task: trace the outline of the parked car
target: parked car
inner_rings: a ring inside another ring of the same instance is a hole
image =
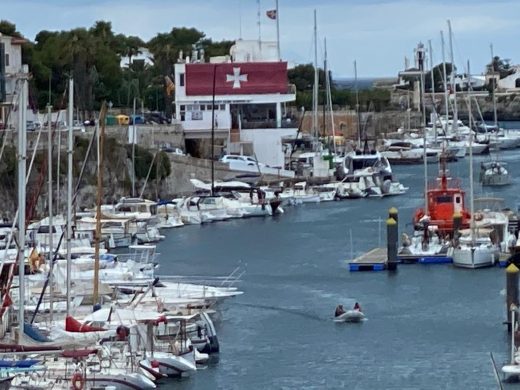
[[[26,121],[26,130],[29,131],[34,131],[38,129],[37,124],[33,121]]]
[[[159,112],[150,112],[144,114],[144,119],[145,123],[168,124],[172,123],[171,122],[171,119]]]
[[[137,125],[146,123],[144,117],[139,115],[135,115],[135,124]],[[129,119],[129,124],[132,125],[133,125],[134,120],[134,116],[132,114]]]
[[[224,163],[236,163],[245,165],[250,166],[254,166],[265,167],[266,165],[260,162],[259,162],[254,158],[249,156],[237,155],[225,155],[218,160]]]

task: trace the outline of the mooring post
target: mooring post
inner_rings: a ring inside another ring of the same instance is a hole
[[[398,220],[399,222],[398,215],[398,209],[394,207],[391,207],[388,212],[389,218],[395,219],[393,220],[397,223],[396,226],[396,231],[398,235]]]
[[[507,323],[509,333],[513,329],[512,316],[512,310],[511,312],[512,305],[518,306],[519,302],[518,298],[519,294],[519,275],[520,271],[516,265],[512,263],[506,269],[506,301]]]
[[[387,269],[393,271],[397,270],[397,255],[398,247],[397,249],[398,243],[398,225],[396,220],[392,218],[388,218],[386,222],[387,228]]]

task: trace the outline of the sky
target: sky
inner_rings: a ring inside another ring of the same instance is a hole
[[[452,20],[454,62],[459,70],[464,70],[469,59],[472,74],[481,74],[491,57],[490,46],[492,42],[494,54],[510,60],[512,64],[520,63],[520,17],[520,1],[515,0],[316,0],[279,0],[280,45],[282,58],[294,64],[313,62],[313,10],[317,10],[318,50],[319,63],[323,62],[325,37],[327,42],[328,63],[334,77],[354,77],[353,63],[356,59],[359,77],[395,77],[403,69],[405,56],[413,61],[414,49],[420,41],[427,45],[431,39],[434,64],[442,62],[440,31],[444,31],[446,46],[446,61],[450,60],[447,20]],[[139,36],[146,41],[160,32],[168,32],[173,27],[195,27],[214,40],[229,39],[258,39],[258,3],[260,3],[260,27],[262,40],[276,40],[276,23],[265,15],[266,11],[275,7],[275,0],[176,0],[0,0],[0,17],[16,24],[19,31],[32,41],[39,30],[65,30],[76,27],[91,27],[96,20],[111,21],[114,32]]]

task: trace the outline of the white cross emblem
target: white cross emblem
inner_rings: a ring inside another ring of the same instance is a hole
[[[240,82],[247,82],[248,80],[248,75],[246,74],[240,74],[240,68],[238,67],[234,67],[233,70],[233,74],[227,74],[226,77],[226,82],[233,82],[233,84],[232,88],[239,88],[241,87]]]

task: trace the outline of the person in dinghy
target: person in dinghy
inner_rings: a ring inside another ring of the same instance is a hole
[[[337,306],[335,310],[335,317],[338,317],[342,315],[347,312],[343,309],[343,304],[342,306],[341,304]]]
[[[360,306],[358,302],[356,302],[353,308],[353,310],[357,311],[362,312],[361,306]]]

